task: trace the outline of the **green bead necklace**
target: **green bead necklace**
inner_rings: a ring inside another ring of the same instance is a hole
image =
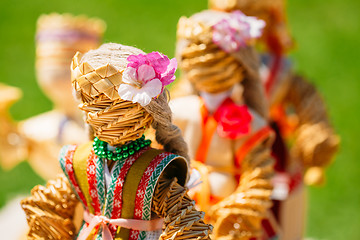
[[[145,140],[145,136],[143,134],[142,137],[119,147],[116,147],[113,151],[108,149],[108,143],[102,141],[96,137],[95,138],[93,144],[93,148],[96,155],[101,158],[107,158],[105,159],[116,161],[123,160],[134,154],[145,147],[149,146],[151,144],[151,140]]]

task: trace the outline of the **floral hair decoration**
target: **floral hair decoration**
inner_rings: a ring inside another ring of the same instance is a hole
[[[259,38],[262,34],[262,31],[265,26],[266,22],[255,17],[247,16],[240,11],[235,11],[231,13],[229,17],[224,18],[214,25],[213,28],[212,41],[217,45],[224,51],[229,53],[237,51],[240,47],[244,47],[253,39]]]
[[[120,84],[118,91],[119,96],[124,100],[132,101],[134,103],[138,103],[142,106],[148,105],[152,99],[156,97],[163,92],[164,88],[175,80],[175,73],[177,66],[176,58],[170,59],[165,55],[158,52],[151,52],[153,53],[146,54],[130,55],[127,59],[129,62],[122,76],[122,84]]]

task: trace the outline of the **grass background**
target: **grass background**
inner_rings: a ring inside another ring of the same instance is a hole
[[[359,79],[360,71],[357,61],[359,54],[360,33],[359,29],[360,21],[359,16],[360,0],[288,0],[288,12],[290,28],[298,46],[291,54],[297,70],[310,78],[314,82],[326,101],[334,125],[342,140],[341,148],[335,162],[327,171],[328,181],[324,188],[309,188],[309,210],[306,236],[313,239],[360,239],[360,192],[357,184],[360,184],[360,149],[358,145],[360,99],[359,95],[360,85]],[[136,46],[148,52],[156,50],[173,57],[174,53],[176,26],[179,17],[183,15],[188,16],[207,7],[206,0],[159,0],[155,1],[139,0],[124,1],[124,0],[78,1],[11,0],[13,1],[0,1],[0,81],[23,89],[23,98],[12,107],[11,113],[17,121],[51,109],[51,104],[37,86],[34,71],[34,36],[36,19],[40,14],[54,12],[80,14],[99,17],[105,20],[108,25],[104,40]],[[22,163],[8,173],[0,169],[0,207],[17,194],[26,193],[36,184],[44,182],[34,174],[28,164]]]

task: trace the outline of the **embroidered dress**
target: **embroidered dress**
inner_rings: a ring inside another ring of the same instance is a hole
[[[146,147],[128,158],[124,161],[116,161],[110,172],[110,180],[107,184],[105,180],[106,159],[99,158],[94,152],[91,142],[80,146],[70,145],[63,147],[60,156],[60,160],[61,166],[73,189],[84,208],[87,211],[95,216],[104,216],[110,219],[116,219],[120,218],[145,220],[148,221],[153,219],[151,210],[152,198],[154,194],[155,187],[161,175],[168,165],[174,163],[179,164],[185,168],[177,172],[180,183],[185,184],[187,166],[185,160],[181,157],[177,155]],[[158,239],[162,231],[159,229],[155,231],[141,231],[113,226],[109,224],[109,228],[113,237],[117,239],[129,239],[133,240],[150,239]],[[101,234],[101,226],[92,231],[91,239],[102,239]],[[85,222],[82,228],[86,227],[89,224]],[[79,234],[81,235],[83,228]]]

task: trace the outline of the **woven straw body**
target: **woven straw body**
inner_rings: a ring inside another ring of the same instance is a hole
[[[160,216],[165,216],[163,232],[160,237],[161,240],[170,239],[210,239],[210,235],[212,230],[212,226],[204,223],[204,212],[196,211],[195,204],[187,194],[187,189],[183,187],[178,183],[176,178],[170,180],[163,177],[158,184],[153,201],[153,211]]]
[[[48,182],[46,187],[38,185],[32,189],[31,196],[21,201],[21,205],[27,216],[27,220],[30,227],[28,234],[28,239],[73,239],[76,233],[73,221],[75,209],[78,202],[67,181],[65,176],[63,174],[57,178]]]
[[[30,229],[27,235],[28,239],[72,239],[76,236],[75,227],[73,223],[73,218],[75,211],[75,207],[78,202],[67,181],[65,176],[60,176],[55,180],[49,181],[46,187],[40,186],[36,186],[31,193],[33,195],[21,201],[21,205],[25,212]],[[166,177],[162,176],[159,181],[156,187],[151,210],[159,216],[164,218],[164,228],[162,233],[160,239],[210,239],[210,234],[212,230],[212,226],[203,222],[204,213],[196,210],[194,201],[191,200],[187,194],[187,189],[182,186],[178,183],[176,178],[169,179]]]

